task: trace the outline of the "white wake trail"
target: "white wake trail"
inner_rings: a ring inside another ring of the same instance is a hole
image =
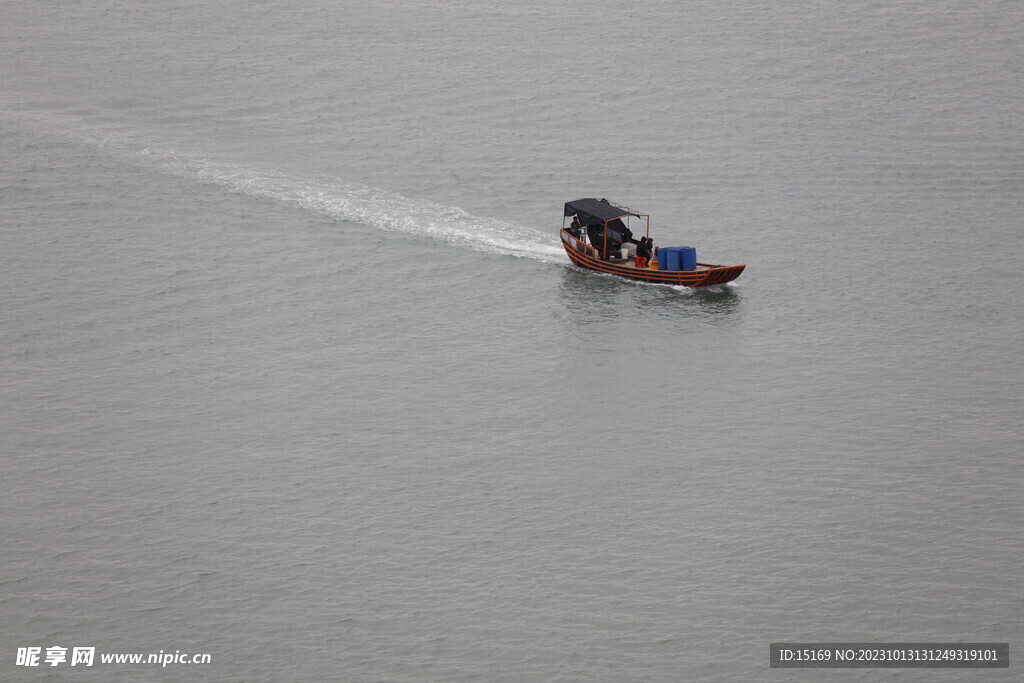
[[[380,230],[430,238],[477,251],[528,258],[550,263],[564,263],[564,253],[553,236],[520,225],[471,215],[461,209],[416,199],[336,178],[310,179],[179,154],[173,151],[157,151],[147,148],[139,156],[166,172],[254,197],[293,206],[341,220],[369,226]]]
[[[475,251],[526,258],[549,263],[569,265],[555,235],[509,222],[474,216],[457,207],[449,207],[333,177],[302,177],[263,168],[210,159],[200,154],[179,151],[162,141],[156,141],[121,124],[113,126],[102,125],[79,112],[43,111],[12,111],[0,107],[0,115],[24,128],[46,135],[59,135],[145,167],[240,193],[386,231],[433,239]]]

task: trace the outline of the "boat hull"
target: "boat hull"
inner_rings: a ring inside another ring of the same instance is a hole
[[[729,266],[701,263],[697,263],[698,269],[690,271],[665,271],[643,267],[637,268],[630,264],[620,264],[599,259],[594,249],[562,229],[560,233],[562,245],[573,264],[583,268],[639,281],[661,284],[678,285],[695,288],[720,284],[734,280],[745,270],[745,265],[735,265]]]

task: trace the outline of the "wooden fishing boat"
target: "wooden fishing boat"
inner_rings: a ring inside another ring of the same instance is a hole
[[[726,283],[735,279],[743,272],[745,265],[721,265],[697,262],[693,247],[655,247],[650,236],[650,216],[609,202],[605,199],[585,198],[565,203],[563,224],[560,234],[562,245],[573,264],[583,268],[645,282],[693,287],[700,287]],[[628,223],[634,219],[640,222],[645,237],[635,239]],[[566,227],[566,220],[572,216],[571,226]]]

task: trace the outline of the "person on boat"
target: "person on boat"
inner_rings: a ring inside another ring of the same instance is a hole
[[[586,228],[587,240],[594,249],[598,252],[599,258],[605,258],[600,254],[603,247],[603,232],[599,226],[595,225],[588,225]]]
[[[652,250],[651,248],[652,240],[646,237],[641,237],[638,243],[637,250],[637,256],[642,257],[645,259],[650,259]]]
[[[582,226],[579,220],[578,216],[574,216],[571,224],[568,231],[572,236],[578,239],[581,237]]]
[[[627,244],[637,244],[637,242],[633,237],[632,231],[620,222],[616,229],[610,229],[609,232],[613,239],[610,243],[610,258],[618,258],[621,247]]]

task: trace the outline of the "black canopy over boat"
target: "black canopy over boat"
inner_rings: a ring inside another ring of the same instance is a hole
[[[567,202],[564,207],[563,224],[560,233],[563,246],[570,259],[576,266],[642,281],[698,287],[729,282],[741,274],[746,265],[728,266],[696,262],[696,250],[691,247],[655,247],[650,235],[650,220],[648,215],[612,203],[605,199],[585,198]],[[643,228],[643,236],[637,239],[630,227],[631,222]],[[570,216],[572,221],[568,229],[565,224]]]
[[[586,198],[565,203],[564,216],[575,216],[574,224],[585,228],[590,243],[607,255],[611,250],[618,249],[633,238],[632,232],[623,220],[632,217],[640,219],[647,218],[644,214],[635,213],[614,205],[603,199]]]

